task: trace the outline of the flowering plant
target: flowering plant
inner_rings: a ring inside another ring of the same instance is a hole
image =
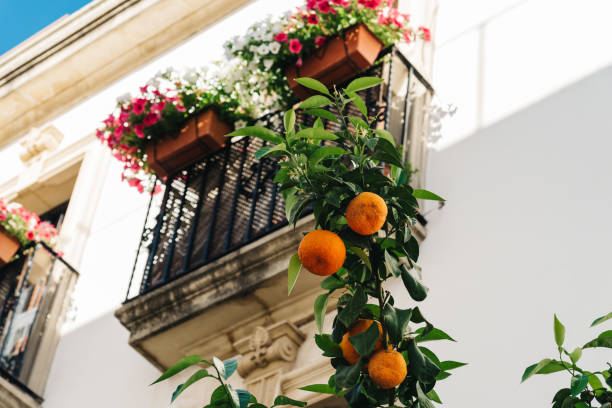
[[[17,203],[7,203],[4,199],[0,197],[0,227],[4,229],[8,234],[14,237],[23,245],[33,242],[44,242],[50,246],[54,246],[56,241],[57,233],[55,226],[45,221],[41,221],[38,215],[27,210]]]
[[[227,89],[219,80],[218,76],[208,75],[208,71],[191,69],[181,74],[170,68],[164,72],[160,72],[146,84],[140,88],[137,97],[126,94],[118,98],[116,110],[103,121],[103,126],[96,131],[96,136],[112,150],[114,156],[125,164],[121,178],[140,191],[158,192],[162,186],[155,185],[153,171],[148,165],[144,147],[148,143],[176,133],[184,126],[186,119],[211,106],[217,107],[221,119],[229,123],[248,120],[250,116],[249,104],[240,102],[240,97],[233,88]]]
[[[409,25],[410,17],[392,6],[393,0],[306,0],[306,3],[294,12],[288,12],[278,18],[269,17],[252,25],[245,36],[235,37],[224,45],[228,57],[233,56],[244,60],[250,65],[267,74],[268,85],[263,92],[277,94],[287,107],[296,101],[288,85],[285,75],[285,68],[292,63],[301,66],[303,57],[324,46],[327,39],[341,34],[350,27],[363,22],[381,40],[385,47],[402,40],[409,43],[419,38],[430,42],[431,36],[429,29],[425,27],[414,28]],[[262,92],[254,87],[253,92]]]

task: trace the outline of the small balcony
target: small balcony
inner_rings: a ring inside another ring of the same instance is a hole
[[[283,200],[274,179],[278,163],[275,158],[255,159],[254,154],[263,144],[261,140],[244,137],[231,140],[224,149],[191,166],[166,182],[164,195],[152,196],[147,213],[145,224],[125,303],[115,314],[130,333],[130,344],[162,371],[186,354],[216,355],[223,358],[245,353],[242,339],[251,334],[255,328],[288,322],[289,331],[298,338],[299,327],[313,321],[312,302],[320,291],[318,278],[303,273],[288,299],[286,270],[289,258],[295,252],[303,233],[313,228],[313,217],[307,212],[295,227],[287,225]],[[383,77],[386,81],[379,86],[360,92],[370,116],[375,116],[379,127],[389,130],[403,148],[404,157],[419,169],[425,167],[426,147],[424,133],[428,130],[426,113],[433,91],[428,82],[397,48],[389,48],[381,54],[382,61],[361,75]],[[283,132],[283,112],[276,112],[258,119],[257,124]],[[298,114],[297,123],[312,125],[314,118]],[[330,131],[340,130],[334,121],[323,124]],[[423,186],[422,171],[413,182],[417,187]],[[417,232],[424,236],[422,225]],[[330,299],[329,310],[335,305]]]
[[[58,334],[55,328],[48,324],[50,315],[60,313],[57,309],[56,294],[65,274],[79,275],[77,271],[72,267],[59,255],[43,243],[23,248],[16,259],[0,269],[0,401],[1,407],[39,407],[41,403],[47,376]]]

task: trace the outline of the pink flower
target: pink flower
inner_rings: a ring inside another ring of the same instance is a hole
[[[314,10],[316,8],[318,1],[319,0],[308,0],[306,1],[307,9],[310,11]]]
[[[143,122],[144,126],[148,127],[153,125],[158,122],[159,118],[158,119],[158,114],[154,113],[148,113],[150,114],[146,115]]]
[[[298,67],[302,67],[303,63],[303,61],[301,57],[299,58],[297,59],[299,60],[297,60],[295,65]]]
[[[178,112],[185,112],[186,110],[186,108],[181,104],[176,104],[176,108]]]
[[[317,47],[321,47],[325,42],[327,37],[319,36],[315,39],[315,46]]]
[[[358,3],[363,6],[370,9],[376,9],[382,4],[382,0],[358,0]]]
[[[115,118],[111,113],[106,120],[103,121],[107,127],[108,127],[112,126],[115,122]]]
[[[410,29],[406,29],[408,30],[404,31],[403,36],[406,43],[408,43],[412,42],[412,33]]]
[[[347,0],[332,0],[332,3],[338,5],[342,6],[343,7],[347,7],[349,5],[349,1]]]
[[[288,37],[287,33],[281,32],[280,32],[273,38],[277,41],[283,43],[288,41]]]
[[[424,41],[427,42],[431,41],[431,33],[429,29],[425,27],[421,26],[417,29],[420,31]]]
[[[144,94],[146,93],[149,85],[147,84],[139,88],[141,93]]]
[[[327,13],[331,11],[331,8],[328,1],[326,0],[325,0],[318,3],[318,10],[323,13]]]
[[[166,102],[164,101],[162,101],[158,103],[154,103],[151,108],[151,111],[154,112],[158,113],[163,111],[165,107]]]
[[[146,99],[139,98],[134,101],[133,106],[132,112],[137,115],[138,115],[142,114],[145,108],[146,103]]]
[[[35,236],[34,232],[30,230],[31,231],[27,231],[26,235],[26,239],[30,240],[34,240]]]
[[[317,14],[311,14],[309,15],[307,20],[309,24],[311,24],[315,25],[319,23],[319,18]]]
[[[136,134],[138,138],[144,138],[144,134],[143,132],[144,128],[144,124],[142,123],[138,123],[134,125],[134,131]]]
[[[0,221],[2,221],[6,219],[6,214],[2,213],[0,213]]]
[[[114,135],[116,139],[120,139],[123,133],[124,129],[125,128],[121,125],[119,126],[117,126],[114,130]]]
[[[302,44],[300,43],[299,39],[291,39],[289,43],[289,48],[290,52],[297,54],[299,54],[302,48]]]

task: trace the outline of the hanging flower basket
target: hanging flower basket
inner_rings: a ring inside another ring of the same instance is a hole
[[[0,267],[6,265],[14,256],[20,248],[21,244],[16,238],[8,234],[4,228],[0,227]]]
[[[304,59],[301,67],[293,64],[287,68],[286,75],[291,89],[300,99],[304,99],[313,94],[311,92],[296,82],[295,78],[305,77],[317,79],[327,86],[340,84],[350,79],[359,73],[373,65],[384,45],[370,30],[365,24],[361,23],[347,29],[343,35],[334,37],[326,42],[320,50],[310,55]]]
[[[231,126],[221,120],[216,109],[209,108],[189,120],[177,135],[148,142],[145,147],[148,165],[160,177],[169,177],[204,157],[219,150],[225,146],[226,140],[225,135],[233,130]]]

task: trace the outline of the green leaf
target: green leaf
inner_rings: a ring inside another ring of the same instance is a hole
[[[258,126],[249,126],[242,128],[238,129],[226,135],[226,137],[239,136],[249,136],[259,138],[272,143],[278,144],[283,142],[284,140],[280,135],[264,127]]]
[[[566,398],[571,395],[571,391],[569,388],[565,388],[558,391],[553,398],[552,402],[559,402],[561,403]]]
[[[612,348],[612,329],[607,331],[603,332],[595,339],[590,341],[583,346],[583,348],[598,348],[596,347]]]
[[[376,135],[383,139],[385,139],[390,142],[394,147],[395,145],[395,141],[392,135],[389,131],[382,129],[377,129],[373,131]]]
[[[200,369],[190,376],[190,378],[181,386],[174,391],[171,401],[173,402],[181,393],[191,385],[196,382],[204,378],[212,376],[204,369]]]
[[[583,401],[580,401],[574,404],[574,408],[590,408],[590,405]]]
[[[181,390],[182,389],[184,384],[179,384],[176,388],[171,397],[171,402],[173,402],[179,394]]]
[[[347,94],[351,99],[351,100],[362,114],[366,119],[368,116],[368,111],[364,101],[363,100],[357,93],[353,92],[346,92]]]
[[[338,320],[343,323],[346,328],[351,327],[352,325],[358,317],[361,311],[365,306],[367,302],[367,296],[364,290],[360,287],[358,287],[355,292],[348,304],[346,305],[338,315]]]
[[[402,159],[400,154],[395,146],[387,140],[383,138],[377,138],[376,148],[374,156],[372,156],[374,159],[383,161],[387,163],[395,165],[399,167],[403,167]]]
[[[337,140],[338,136],[326,130],[317,128],[307,128],[299,131],[296,135],[298,138],[302,138],[322,140]]]
[[[350,388],[355,385],[359,377],[360,371],[363,364],[363,358],[361,358],[356,364],[348,366],[342,365],[337,367],[337,370],[335,376],[336,385],[341,388]]]
[[[417,397],[419,404],[419,408],[435,408],[434,406],[426,395],[423,391],[421,387],[421,384],[417,384]]]
[[[298,389],[306,391],[307,391],[324,394],[329,394],[334,395],[336,394],[335,389],[331,387],[327,384],[313,384],[305,386],[298,388]]]
[[[439,397],[437,393],[432,389],[425,395],[431,400],[440,404],[442,404],[442,402]]]
[[[536,374],[548,374],[564,370],[564,369],[569,367],[569,365],[556,360],[546,359],[542,359],[539,363],[531,365],[525,369],[521,382],[523,382],[532,376]]]
[[[286,146],[283,142],[274,146],[264,146],[258,149],[255,154],[255,158],[258,160],[265,157],[273,155],[274,156],[284,156],[283,152],[287,154]]]
[[[439,367],[442,371],[447,371],[451,370],[467,365],[467,363],[458,362],[454,361],[442,361],[444,362],[440,362]]]
[[[580,360],[582,353],[582,348],[580,347],[576,347],[569,355],[569,356],[571,360],[574,364]]]
[[[305,109],[318,108],[330,105],[332,101],[326,97],[321,95],[315,95],[308,98],[301,103],[297,108]]]
[[[225,367],[224,363],[219,359],[217,357],[213,357],[212,360],[214,366],[219,373],[219,374],[223,379],[227,379],[228,377],[226,374]]]
[[[421,383],[432,383],[440,371],[439,367],[419,350],[414,340],[409,340],[407,343],[407,351],[408,361],[410,362],[409,369]]]
[[[338,289],[342,288],[346,285],[345,281],[339,278],[334,274],[329,276],[322,281],[320,285],[323,289],[332,291]]]
[[[322,294],[318,296],[315,300],[314,305],[314,315],[316,323],[317,328],[319,333],[322,333],[323,322],[327,307],[328,299],[328,293]]]
[[[423,285],[419,279],[413,275],[409,269],[405,265],[401,264],[401,275],[403,283],[411,297],[416,301],[423,301],[427,297],[428,289],[425,285]]]
[[[365,89],[373,87],[383,82],[383,78],[373,77],[360,77],[352,81],[345,89],[346,92],[356,92]]]
[[[309,166],[314,166],[324,159],[328,157],[335,156],[341,156],[350,153],[340,147],[328,146],[318,147],[310,156],[309,159]]]
[[[588,375],[584,374],[585,375],[579,375],[572,378],[571,385],[571,394],[574,398],[575,397],[583,391],[586,387],[588,383]]]
[[[285,112],[284,121],[285,130],[288,132],[294,129],[295,125],[296,117],[294,109],[290,109]]]
[[[425,328],[418,328],[415,332],[420,334],[416,336],[415,341],[419,343],[420,342],[432,341],[441,340],[449,340],[455,342],[455,340],[442,330],[435,328],[429,331],[423,335]]]
[[[154,381],[151,385],[158,383],[167,379],[173,376],[187,368],[191,366],[199,363],[204,360],[198,355],[191,355],[186,357],[185,357],[180,360],[174,365],[161,375],[158,379]]]
[[[445,199],[433,193],[426,190],[420,189],[415,189],[413,192],[413,196],[418,199],[432,200],[441,201],[446,201]]]
[[[323,355],[327,357],[342,357],[342,351],[339,345],[331,339],[331,335],[327,334],[315,334],[315,342],[317,345],[324,353]]]
[[[226,379],[230,377],[236,370],[238,366],[238,361],[234,359],[230,359],[223,362],[225,371]]]
[[[366,253],[361,248],[353,246],[349,246],[349,250],[359,256],[359,257],[367,267],[372,272],[372,268],[370,260]]]
[[[228,391],[224,383],[215,389],[211,395],[210,404],[213,406],[223,406],[222,402],[227,405],[231,405],[231,402],[228,397]]]
[[[556,344],[560,347],[563,345],[565,337],[565,329],[564,325],[560,322],[555,313],[554,318],[554,330],[555,340]]]
[[[387,325],[388,334],[392,344],[397,344],[401,341],[412,314],[412,309],[405,309],[405,310],[396,308],[386,303],[384,310],[385,321]]]
[[[307,113],[307,114],[325,119],[329,120],[330,121],[337,122],[339,121],[337,117],[332,113],[328,111],[323,109],[313,108],[314,109],[309,109],[304,112]]]
[[[299,258],[299,256],[296,252],[290,259],[288,270],[288,295],[290,295],[297,281],[302,265]]]
[[[360,356],[367,356],[371,354],[380,336],[380,334],[377,323],[373,322],[368,329],[353,336],[349,337],[349,341],[354,347],[357,352]]]
[[[281,405],[289,405],[293,406],[302,407],[306,406],[306,402],[299,401],[280,395],[275,398],[272,408],[273,407]]]
[[[400,265],[393,255],[391,255],[389,251],[384,251],[384,255],[385,263],[386,266],[389,271],[393,276],[398,277],[401,275],[402,271]]]
[[[317,80],[310,78],[296,78],[295,81],[301,85],[305,87],[309,88],[326,95],[331,96],[331,95],[327,88],[324,84]]]
[[[589,385],[593,388],[593,390],[603,389],[604,387],[602,383],[599,379],[596,374],[590,374],[588,378]]]
[[[245,390],[239,389],[237,389],[236,392],[238,396],[239,403],[239,407],[242,408],[246,408],[251,401],[252,397],[253,397],[251,393]]]
[[[595,326],[604,322],[610,319],[612,319],[612,312],[611,312],[606,315],[595,319],[591,325],[591,327]]]

